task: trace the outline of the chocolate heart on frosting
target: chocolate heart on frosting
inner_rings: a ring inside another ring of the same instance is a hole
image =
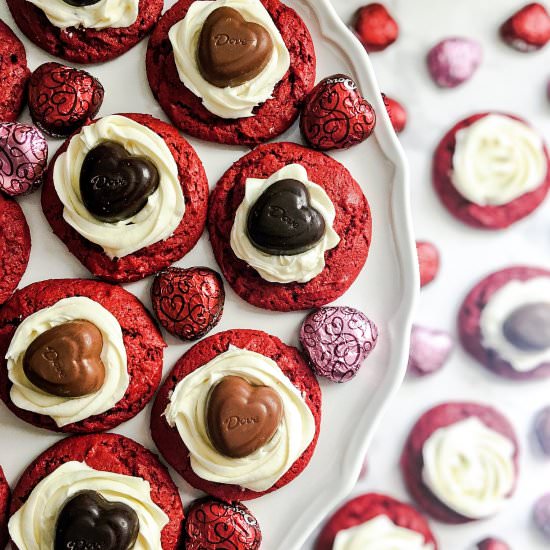
[[[550,347],[550,303],[538,302],[540,303],[530,303],[520,307],[513,311],[509,317],[505,320],[503,327],[503,332],[507,340],[516,347],[522,350],[535,352],[544,350]]]
[[[89,151],[83,162],[80,175],[80,190],[82,199],[85,206],[92,215],[99,220],[111,223],[127,219],[135,215],[146,205],[148,197],[159,187],[159,174],[157,169],[151,161],[144,157],[130,155],[122,145],[113,141],[105,141]]]
[[[93,5],[100,2],[102,0],[63,0],[65,3],[75,7],[83,7],[91,5]]]
[[[314,247],[324,235],[325,229],[325,222],[323,216],[311,206],[309,192],[303,183],[298,180],[286,179],[275,182],[264,191],[250,210],[247,221],[247,227],[248,235],[254,246],[264,252],[274,255],[294,255],[302,253]]]
[[[269,442],[277,430],[283,416],[283,405],[281,399],[275,390],[266,386],[255,386],[239,376],[226,376],[214,388],[209,397],[207,408],[207,424],[209,436],[214,447],[221,453],[232,458],[241,458],[249,455]]]
[[[129,506],[120,502],[112,502],[108,501],[95,491],[87,490],[77,493],[65,503],[57,519],[54,550],[129,550],[134,547],[139,533],[139,519],[136,512]]]
[[[214,86],[222,88],[238,86],[254,78],[267,66],[273,51],[273,42],[270,34],[264,27],[256,23],[246,21],[237,10],[227,7],[222,7],[215,10],[209,15],[204,24],[200,35],[198,49],[198,59],[199,69],[203,77]]]
[[[91,394],[99,390],[103,384],[105,376],[105,368],[100,356],[103,343],[102,335],[98,328],[88,321],[78,320],[64,323],[46,331],[33,340],[25,353],[23,360],[23,370],[30,382],[43,391],[55,396],[76,398]]]

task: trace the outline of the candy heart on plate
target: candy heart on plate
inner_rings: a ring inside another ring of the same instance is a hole
[[[195,340],[205,335],[218,323],[222,316],[225,298],[225,294],[222,280],[219,274],[206,267],[195,267],[187,269],[172,267],[156,275],[151,291],[153,309],[161,325],[172,334],[184,340]]]
[[[410,372],[422,376],[431,374],[442,368],[448,359],[454,346],[451,336],[447,332],[440,330],[436,330],[416,325],[412,327],[409,360],[408,367]]]
[[[369,52],[374,52],[383,50],[393,43],[397,39],[399,32],[399,28],[397,23],[383,5],[379,3],[373,3],[362,7],[356,12],[353,26],[356,33],[365,48]]]
[[[405,109],[401,103],[383,93],[382,96],[391,122],[395,132],[400,133],[405,129],[407,121],[407,113]]]
[[[73,68],[54,62],[49,62],[41,65],[33,73],[29,81],[28,100],[30,113],[34,123],[42,130],[53,137],[67,137],[95,116],[100,109],[104,96],[104,89],[100,82],[86,71]]]
[[[238,502],[230,503],[207,497],[194,502],[187,511],[185,523],[185,550],[216,550],[230,548],[234,550],[259,550],[262,539],[259,523],[247,507]]]
[[[311,147],[324,151],[336,149],[346,149],[367,139],[373,132],[376,121],[376,115],[370,103],[361,96],[356,84],[349,76],[338,74],[324,79],[314,88],[307,98],[301,115],[300,126],[303,137]]]
[[[500,29],[500,34],[503,40],[509,45],[519,51],[527,53],[541,49],[550,41],[550,15],[544,6],[539,3],[530,3],[519,10],[503,23]]]

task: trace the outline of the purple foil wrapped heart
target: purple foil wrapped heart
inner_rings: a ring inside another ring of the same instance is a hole
[[[409,371],[421,376],[431,374],[443,367],[452,352],[453,346],[453,341],[450,335],[446,331],[436,330],[416,325],[412,327],[411,338],[411,342],[408,367]]]
[[[43,173],[46,167],[48,152],[47,142],[41,132],[35,127],[19,123],[0,123],[0,190],[8,195],[13,196],[28,194],[35,190],[41,185]]]
[[[434,46],[429,52],[427,58],[428,69],[435,83],[441,87],[450,88],[455,87],[470,79],[481,63],[482,57],[482,49],[479,43],[470,39],[457,37],[443,40]]]
[[[349,307],[329,307],[320,308],[307,316],[303,323],[300,333],[300,339],[302,346],[308,357],[313,370],[318,375],[338,383],[345,382],[353,378],[376,344],[378,336],[378,330],[375,324],[364,314],[359,310]]]
[[[536,501],[533,512],[533,516],[535,524],[544,535],[550,540],[550,493],[547,493]]]
[[[538,414],[535,421],[535,432],[540,445],[543,451],[546,455],[550,456],[550,407],[544,407]]]

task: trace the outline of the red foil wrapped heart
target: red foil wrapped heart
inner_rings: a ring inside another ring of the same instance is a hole
[[[529,52],[538,50],[544,47],[550,40],[550,15],[543,4],[535,2],[523,7],[502,24],[500,31],[502,39],[509,45],[519,51],[524,52]]]
[[[339,149],[346,149],[367,139],[373,132],[376,121],[375,113],[370,103],[362,97],[354,81],[347,76],[339,74],[324,79],[316,86],[308,97],[301,116],[300,127],[304,138],[311,147],[324,151]]]
[[[52,62],[40,65],[33,73],[29,82],[28,102],[31,116],[35,124],[43,131],[54,137],[67,137],[96,115],[100,108],[104,97],[104,88],[98,80],[86,71],[76,69]]]
[[[260,528],[257,520],[245,506],[238,502],[228,503],[210,498],[204,498],[193,503],[187,512],[185,527],[185,550],[216,550],[228,548],[235,550],[256,550],[260,548],[262,537]]]
[[[200,338],[210,331],[220,320],[224,308],[225,294],[222,279],[218,273],[206,267],[195,267],[186,269],[171,267],[155,277],[151,291],[153,308],[160,323],[167,331],[184,340],[194,340]]]

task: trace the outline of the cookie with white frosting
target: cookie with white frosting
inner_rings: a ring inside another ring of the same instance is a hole
[[[167,115],[178,128],[193,136],[210,141],[230,144],[253,145],[272,139],[287,130],[297,118],[301,104],[313,87],[315,79],[316,61],[312,39],[304,22],[295,11],[277,0],[215,0],[211,1],[179,0],[160,20],[150,40],[147,53],[147,74],[152,91]]]
[[[4,548],[7,544],[8,540],[7,530],[7,526],[9,514],[10,496],[10,489],[1,466],[0,467],[0,548]]]
[[[411,431],[404,448],[400,462],[404,481],[410,494],[422,510],[440,521],[451,524],[460,524],[491,517],[504,509],[515,490],[519,473],[518,457],[519,451],[517,440],[513,427],[501,413],[489,406],[468,402],[449,402],[432,408],[422,415]]]
[[[437,550],[438,547],[434,536],[426,519],[415,508],[386,495],[373,493],[369,493],[351,499],[334,513],[322,528],[315,545],[315,550],[358,550],[366,548],[398,548],[404,550]]]
[[[35,283],[17,291],[0,311],[0,354],[2,365],[0,372],[0,396],[9,409],[22,420],[41,428],[68,433],[90,433],[111,429],[139,413],[151,399],[160,382],[162,370],[164,341],[155,323],[139,300],[122,288],[91,280],[75,279],[60,279]]]
[[[443,137],[434,154],[432,170],[433,185],[443,204],[456,218],[473,227],[496,230],[505,228],[527,216],[539,206],[547,195],[550,184],[549,158],[546,146],[541,136],[524,121],[513,115],[489,112],[471,116],[459,122]]]
[[[211,195],[208,224],[214,254],[226,279],[240,297],[257,307],[280,311],[300,310],[319,307],[335,300],[345,292],[358,276],[366,261],[371,241],[372,222],[368,203],[361,188],[344,166],[326,155],[292,143],[263,144],[240,159],[224,174]]]
[[[108,550],[176,550],[182,542],[183,507],[177,488],[166,469],[150,451],[131,439],[115,434],[99,434],[66,438],[45,451],[33,461],[23,473],[14,490],[10,509],[9,534],[14,548],[20,550],[63,548],[100,548]]]
[[[16,23],[24,34],[39,47],[53,55],[70,61],[84,64],[103,62],[118,57],[133,47],[147,35],[160,17],[163,6],[163,0],[8,0],[8,6]]]
[[[74,255],[96,276],[114,282],[128,282],[138,280],[163,269],[181,258],[194,247],[204,228],[208,201],[208,183],[202,163],[192,147],[172,126],[148,115],[125,114],[107,116],[92,122],[70,137],[59,150],[49,165],[42,194],[42,208],[54,232]]]
[[[550,271],[533,267],[515,266],[491,274],[478,283],[468,294],[459,310],[458,323],[461,342],[466,350],[480,363],[498,375],[517,380],[537,379],[550,376]]]
[[[298,350],[263,332],[252,330],[230,330],[209,337],[196,344],[180,358],[159,391],[152,410],[151,421],[152,436],[163,457],[194,487],[224,500],[248,500],[278,489],[292,481],[307,466],[317,442],[321,415],[321,392],[315,377]]]

